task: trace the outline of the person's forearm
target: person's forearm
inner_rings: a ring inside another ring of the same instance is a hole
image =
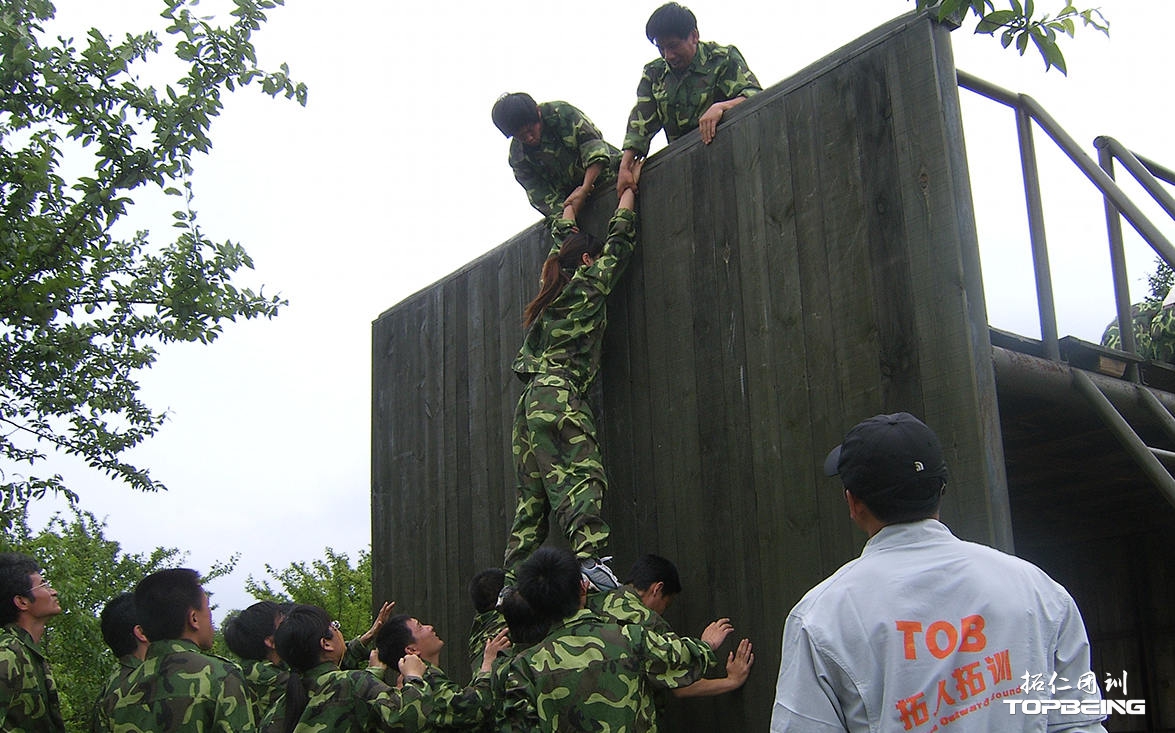
[[[680,698],[712,696],[732,691],[742,686],[742,682],[737,682],[732,678],[727,677],[716,679],[702,679],[690,685],[671,690],[674,696]]]
[[[594,188],[595,182],[602,171],[604,167],[604,161],[599,161],[588,167],[585,171],[582,184],[585,193],[590,193]]]

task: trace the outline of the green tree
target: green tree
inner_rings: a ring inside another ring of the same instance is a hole
[[[22,552],[35,558],[42,566],[60,597],[63,613],[51,620],[44,642],[59,691],[64,719],[70,732],[87,730],[92,707],[102,686],[118,664],[101,637],[98,617],[106,602],[120,593],[132,591],[140,579],[157,570],[181,565],[186,556],[175,548],[158,548],[146,554],[124,554],[118,542],[105,538],[105,524],[92,514],[75,508],[70,517],[54,516],[45,528],[35,532],[30,529],[24,507],[14,513],[10,532],[0,535],[0,551]],[[236,562],[236,556],[215,566],[204,577],[205,582],[231,572]]]
[[[290,602],[316,605],[323,608],[339,621],[346,636],[356,636],[368,630],[372,622],[372,568],[370,550],[360,550],[357,565],[352,569],[349,556],[326,547],[322,558],[308,563],[293,563],[279,571],[266,563],[265,570],[268,577],[259,582],[250,575],[246,582],[246,591],[258,600],[268,600],[280,603]],[[279,589],[274,591],[269,579],[276,581]]]
[[[211,241],[197,224],[191,182],[194,155],[210,151],[209,129],[226,93],[257,81],[264,92],[306,102],[306,86],[291,81],[285,64],[272,73],[259,68],[251,38],[266,20],[265,12],[284,0],[234,0],[231,22],[222,27],[193,13],[198,0],[159,0],[169,44],[149,30],[115,41],[93,28],[78,46],[72,38],[51,38],[46,28],[57,14],[51,0],[5,0],[0,3],[0,428],[0,528],[24,500],[57,491],[76,501],[60,475],[33,475],[48,449],[82,457],[88,465],[143,491],[166,488],[146,470],[122,460],[123,453],[155,433],[166,418],[139,399],[136,374],[154,364],[159,343],[214,341],[226,319],[274,317],[284,300],[233,284],[233,274],[254,264],[239,243]],[[152,244],[145,230],[123,238],[114,229],[127,216],[133,193],[155,187],[177,198],[173,242]],[[175,76],[156,88],[140,79],[179,68]],[[161,53],[175,57],[151,63]]]
[[[945,20],[961,23],[963,18],[969,14],[978,18],[974,32],[994,36],[998,33],[1004,49],[1014,44],[1021,57],[1031,44],[1039,51],[1046,69],[1055,68],[1067,75],[1067,67],[1058,40],[1063,35],[1073,37],[1080,21],[1082,27],[1090,27],[1109,35],[1109,23],[1099,9],[1079,9],[1066,1],[1061,10],[1054,15],[1049,13],[1037,14],[1034,0],[1008,0],[1007,6],[997,9],[993,0],[915,0],[918,9],[934,9],[940,21]]]

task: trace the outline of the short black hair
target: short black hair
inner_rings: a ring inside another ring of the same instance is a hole
[[[471,580],[468,588],[472,603],[478,613],[483,613],[494,608],[505,581],[505,572],[500,568],[490,568],[477,573]]]
[[[9,552],[0,554],[0,625],[5,625],[17,621],[20,612],[14,601],[14,597],[20,595],[30,598],[31,584],[31,576],[42,570],[36,560],[29,556],[21,553]]]
[[[139,642],[133,630],[139,621],[133,593],[125,592],[116,596],[107,603],[100,614],[100,628],[104,640],[115,656],[120,657],[132,654],[137,650]]]
[[[649,18],[646,25],[646,37],[652,43],[669,38],[684,39],[697,29],[697,23],[694,14],[687,8],[675,2],[669,2],[656,9]]]
[[[396,669],[406,652],[406,648],[414,642],[415,638],[412,632],[408,627],[409,616],[405,614],[399,614],[389,618],[377,632],[376,641],[376,646],[379,659],[391,669]]]
[[[521,593],[541,619],[552,623],[572,615],[579,609],[582,575],[579,561],[570,551],[546,546],[539,548],[520,566],[517,577],[517,591]]]
[[[269,655],[269,648],[265,643],[266,638],[270,637],[275,633],[281,613],[278,604],[270,601],[261,601],[227,617],[223,625],[223,636],[227,646],[233,653],[242,659],[259,661],[267,659]]]
[[[190,610],[203,608],[205,594],[198,572],[187,568],[175,568],[155,572],[142,579],[134,590],[134,599],[140,620],[139,626],[151,642],[181,638],[186,627],[187,615]]]
[[[508,138],[512,136],[525,126],[533,124],[541,119],[537,104],[529,94],[519,92],[503,94],[495,103],[492,109],[492,118],[495,125],[504,136]]]
[[[652,584],[662,581],[665,595],[675,595],[681,592],[682,587],[677,568],[672,562],[665,558],[654,554],[646,554],[637,560],[632,567],[627,582],[640,591],[647,590]]]

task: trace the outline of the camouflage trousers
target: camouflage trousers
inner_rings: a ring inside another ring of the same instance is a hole
[[[602,500],[607,484],[591,408],[572,383],[558,375],[537,375],[525,387],[516,409],[513,433],[513,455],[517,479],[518,500],[503,562],[508,582],[512,582],[518,566],[545,541],[548,533],[548,518],[552,512],[572,551],[581,559],[600,556],[609,536],[609,527],[600,516]]]

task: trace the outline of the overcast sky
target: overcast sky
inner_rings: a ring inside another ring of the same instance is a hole
[[[564,99],[585,110],[612,143],[620,143],[642,65],[656,55],[642,31],[657,2],[552,0],[526,4],[459,0],[443,3],[361,0],[287,0],[255,38],[263,66],[288,62],[293,76],[311,88],[307,108],[248,89],[233,96],[212,131],[213,153],[195,161],[195,203],[203,229],[212,239],[242,242],[257,264],[241,281],[285,296],[291,303],[276,320],[231,325],[213,346],[185,345],[163,349],[158,364],[141,379],[148,404],[171,412],[163,431],[133,455],[171,490],[146,496],[59,462],[85,507],[108,521],[107,535],[132,552],[173,545],[189,552],[188,565],[201,570],[240,551],[239,571],[210,585],[223,612],[252,602],[242,589],[247,575],[318,557],[325,546],[354,555],[370,543],[370,327],[380,313],[538,220],[506,166],[507,142],[490,123],[490,106],[505,91],[529,91],[538,100]],[[987,37],[955,32],[957,67],[1035,98],[1092,154],[1093,137],[1108,133],[1148,157],[1175,166],[1165,29],[1169,0],[1106,0],[1100,4],[1113,25],[1111,40],[1086,29],[1064,45],[1070,74],[1046,73],[1034,49],[1022,59]],[[966,143],[972,167],[990,322],[1002,328],[1038,337],[1013,119],[1007,110],[963,91]],[[773,85],[914,5],[913,0],[835,0],[795,3],[736,0],[691,0],[702,39],[737,45],[764,86]],[[1073,169],[1061,167],[1051,142],[1036,134],[1043,161],[1050,246],[1062,333],[1096,341],[1113,312],[1101,202]],[[57,0],[58,20],[80,38],[91,25],[111,34],[156,25],[155,1]],[[165,243],[174,202],[143,193],[130,225]],[[1153,258],[1136,241],[1130,246],[1136,297],[1142,297]],[[225,13],[223,0],[205,1],[205,13]],[[46,502],[33,519],[38,527],[51,507]]]

